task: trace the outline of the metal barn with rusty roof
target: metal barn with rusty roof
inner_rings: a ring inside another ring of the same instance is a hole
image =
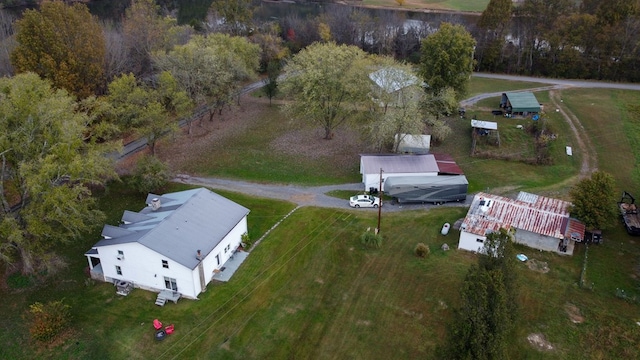
[[[520,192],[516,199],[513,199],[481,192],[475,195],[468,212],[460,227],[460,239],[458,248],[476,252],[482,250],[486,236],[492,232],[497,232],[500,228],[515,229],[515,242],[540,250],[557,252],[561,254],[572,255],[575,242],[583,242],[585,227],[579,221],[570,217],[569,211],[570,203],[566,201],[542,196],[525,192]]]

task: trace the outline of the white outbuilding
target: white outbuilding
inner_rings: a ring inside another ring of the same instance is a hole
[[[374,155],[361,155],[360,171],[366,192],[372,188],[380,190],[380,176],[382,168],[382,178],[383,180],[391,176],[402,176],[406,177],[411,176],[437,176],[439,172],[439,168],[435,156],[431,154],[417,155],[378,154]]]

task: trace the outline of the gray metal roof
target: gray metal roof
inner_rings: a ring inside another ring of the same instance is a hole
[[[473,119],[471,121],[471,126],[474,128],[486,129],[491,130],[497,130],[498,126],[497,122],[493,122],[481,120]]]
[[[122,222],[125,223],[138,222],[148,220],[152,219],[149,216],[131,211],[127,210],[125,210],[121,219]]]
[[[419,79],[414,75],[397,68],[387,67],[378,70],[369,74],[369,78],[378,86],[388,93],[393,93],[401,89],[418,83]]]
[[[436,185],[468,185],[468,181],[464,175],[443,175],[441,176],[390,176],[385,181],[385,189],[392,186],[411,185],[417,186]]]
[[[93,246],[97,247],[132,242],[137,242],[166,257],[191,269],[195,268],[200,261],[196,258],[196,250],[201,250],[203,256],[207,256],[234,227],[249,213],[248,209],[204,188],[190,190],[166,194],[159,196],[151,194],[147,197],[147,202],[156,197],[161,199],[161,207],[154,212],[150,206],[145,207],[139,214],[144,215],[140,217],[139,221],[121,225],[119,229],[124,230],[122,236],[109,239],[103,239]],[[117,233],[109,228],[108,233]],[[128,219],[132,220],[135,218],[129,215]],[[105,229],[110,226],[106,224]]]
[[[381,168],[382,168],[385,174],[398,173],[437,173],[439,170],[435,157],[431,154],[417,155],[400,155],[390,154],[388,155],[361,155],[361,170],[363,174],[368,174],[379,173]]]
[[[101,235],[105,238],[114,238],[121,237],[129,235],[133,232],[124,228],[110,225],[105,225],[103,228]]]

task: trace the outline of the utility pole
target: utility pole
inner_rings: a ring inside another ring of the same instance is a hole
[[[383,180],[382,176],[383,170],[381,167],[380,170],[379,191],[379,196],[378,217],[378,221],[376,230],[376,234],[379,234],[380,230],[381,220],[381,213],[383,192],[382,182]]]

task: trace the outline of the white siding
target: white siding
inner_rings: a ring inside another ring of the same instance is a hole
[[[376,188],[380,191],[380,173],[374,174],[363,174],[363,182],[365,186],[365,191],[369,191],[369,188],[372,187]],[[387,173],[383,172],[383,188],[384,186],[384,181],[389,177],[394,176],[414,176],[418,177],[431,176],[437,176],[437,172],[410,173]]]
[[[204,254],[203,264],[206,284],[210,282],[214,274],[214,269],[220,269],[241,243],[241,235],[247,232],[247,219],[245,216],[214,249],[208,254]],[[201,291],[200,287],[199,274],[197,268],[194,274],[194,280],[195,288]],[[226,254],[223,249],[228,245],[230,245],[230,249]],[[217,264],[216,255],[220,254],[220,265]]]
[[[196,299],[197,293],[194,292],[193,279],[193,275],[191,270],[137,243],[122,244],[102,246],[97,249],[104,274],[107,280],[114,279],[130,281],[134,283],[134,286],[157,291],[165,289],[164,276],[176,279],[178,290],[183,296]],[[118,250],[124,251],[124,260],[117,260]],[[162,260],[168,260],[169,265],[168,269],[162,267]],[[116,271],[116,266],[120,266],[123,275],[118,275]]]
[[[514,239],[516,243],[523,244],[529,247],[536,249],[547,251],[558,251],[558,246],[561,241],[560,239],[543,235],[520,229],[517,229]]]
[[[480,252],[484,245],[484,242],[486,240],[486,236],[480,236],[468,232],[462,231],[460,233],[460,239],[458,249],[462,249],[475,252]],[[483,242],[479,242],[478,239],[482,240]]]
[[[181,265],[138,243],[124,243],[126,244],[106,245],[97,248],[98,254],[93,257],[99,257],[106,281],[121,280],[133,282],[135,287],[156,291],[165,289],[164,277],[176,279],[178,290],[183,297],[195,299],[205,289],[201,289],[199,270],[197,266],[193,270]],[[246,215],[209,254],[202,254],[204,258],[202,261],[205,280],[207,284],[211,281],[215,269],[220,269],[233,254],[241,242],[241,235],[247,232],[247,220]],[[123,260],[118,260],[118,250],[123,251],[124,256]],[[123,275],[117,275],[116,266],[120,266]],[[162,260],[167,260],[168,268],[163,267]],[[220,257],[220,265],[216,259],[218,253]],[[223,250],[228,246],[228,251]]]

